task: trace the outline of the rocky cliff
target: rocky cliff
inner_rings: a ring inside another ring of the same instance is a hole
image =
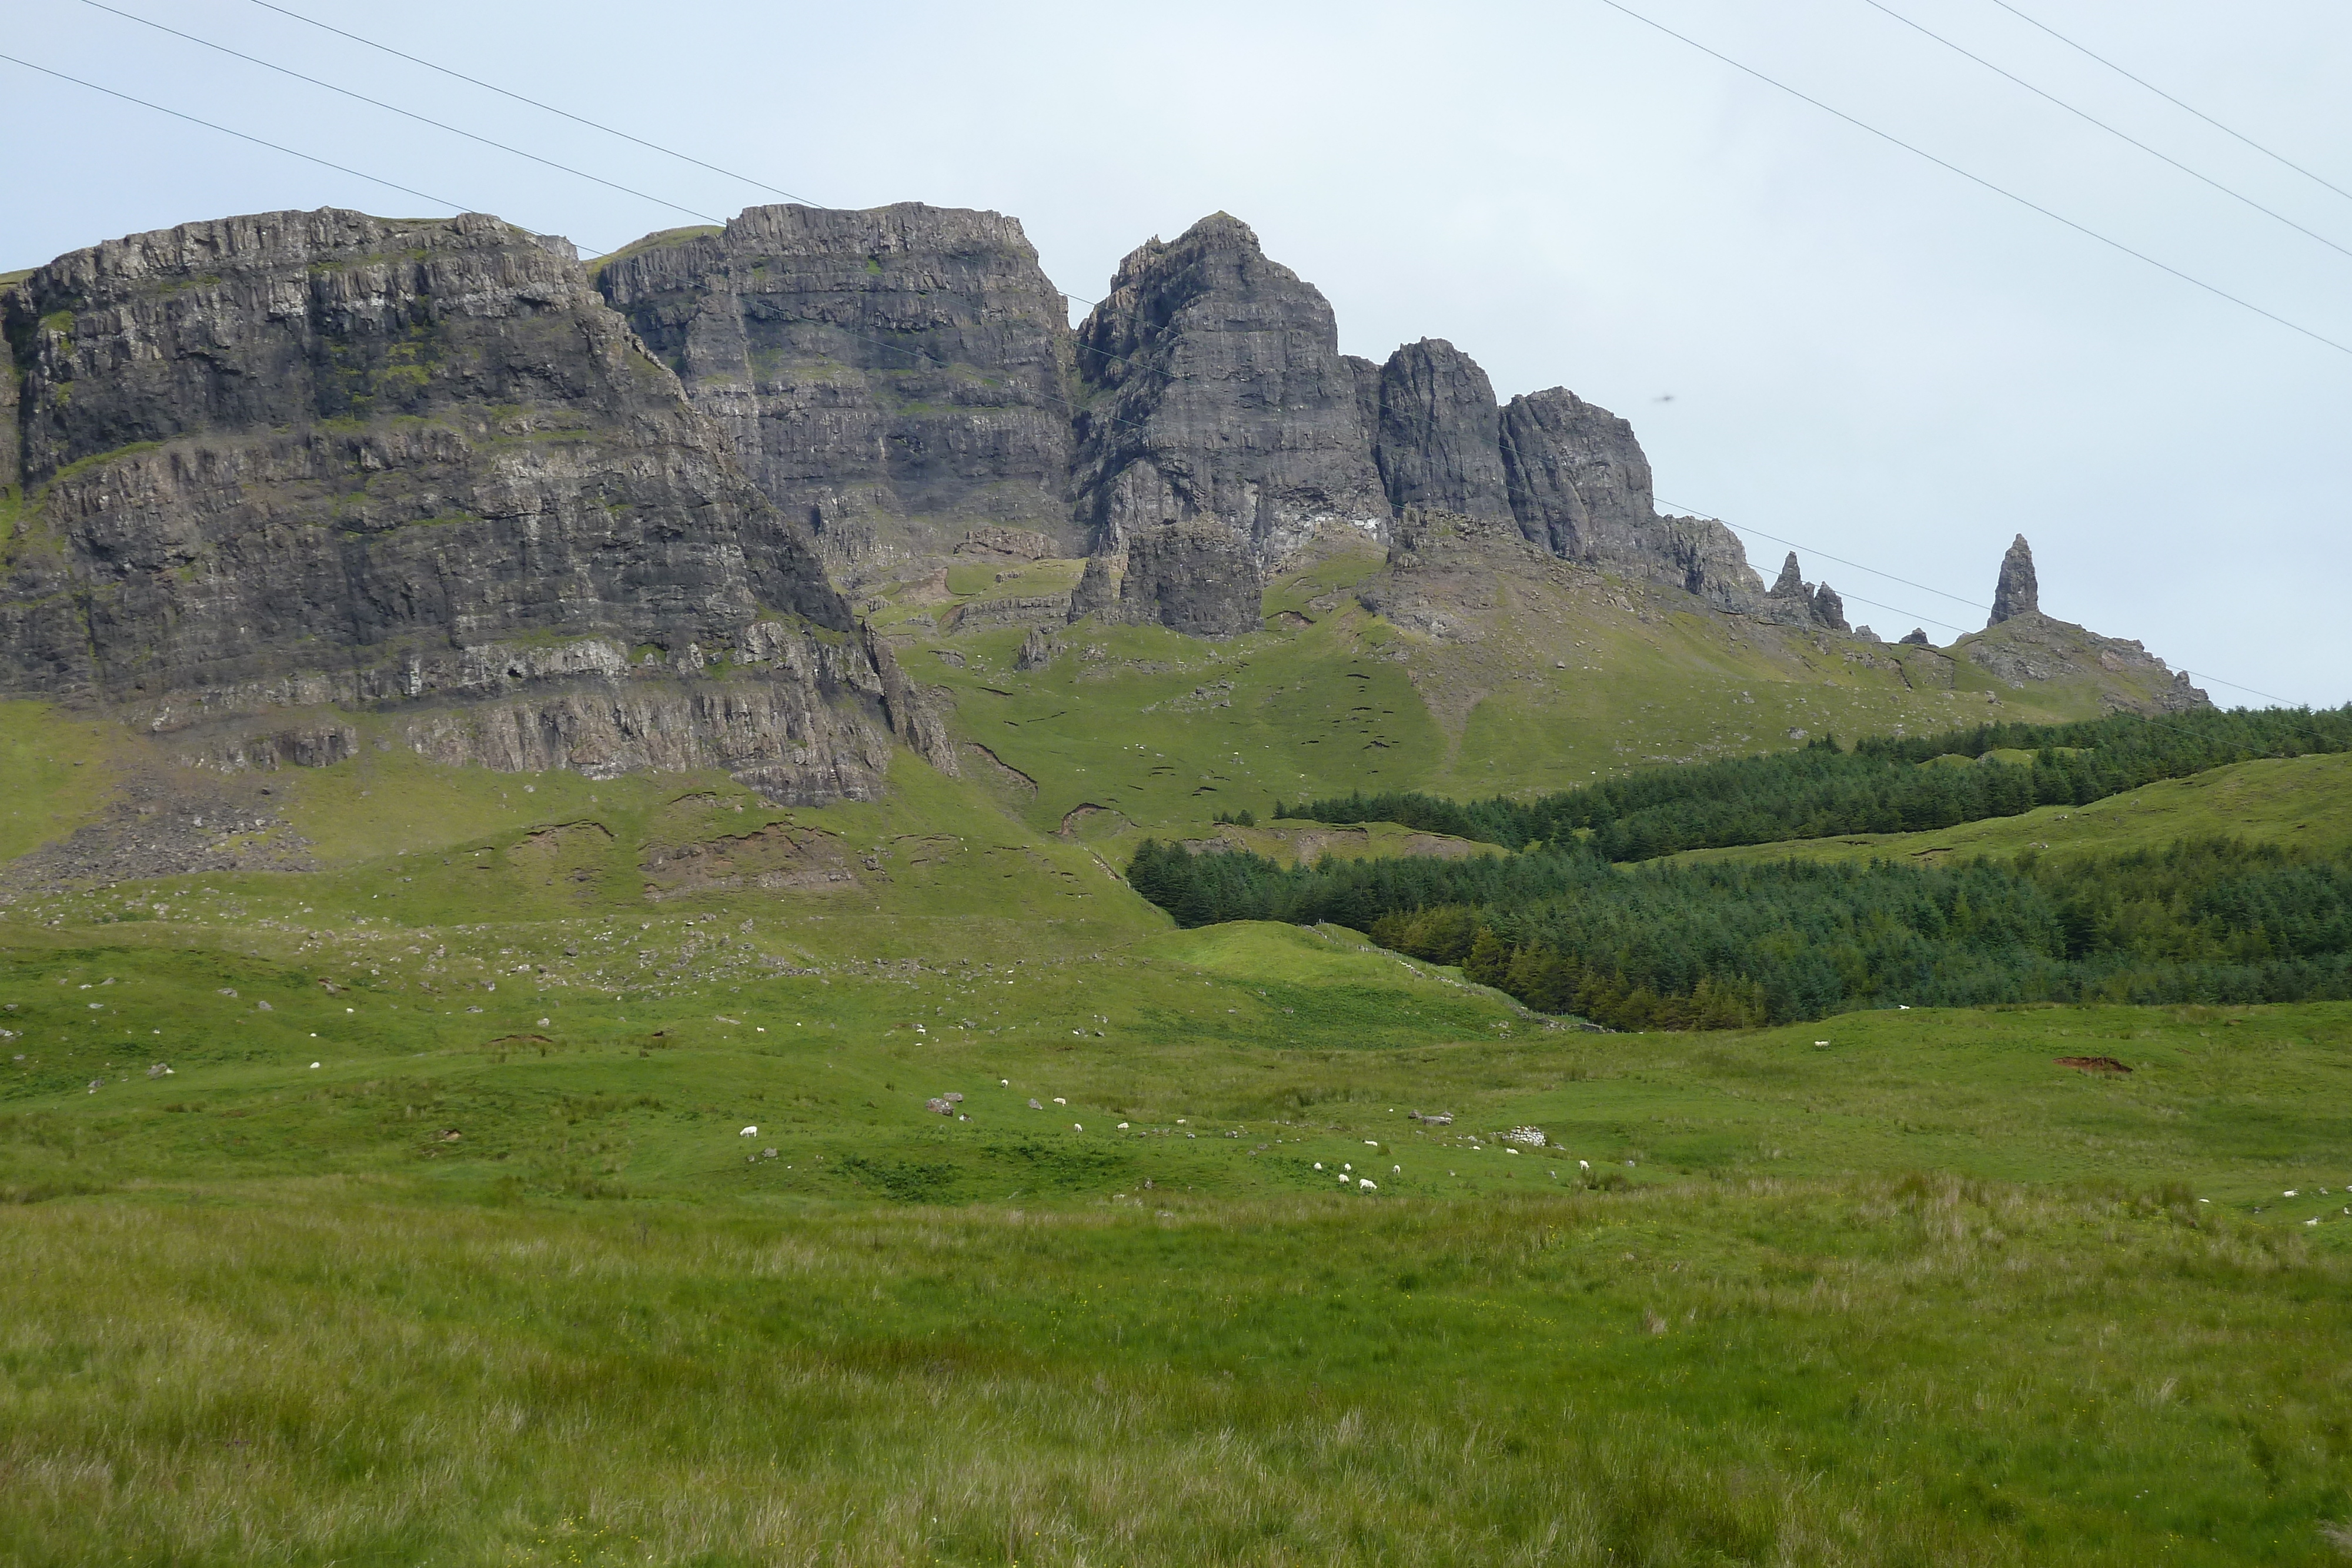
[[[1264,256],[1249,226],[1222,213],[1203,219],[1172,243],[1151,241],[1123,260],[1106,296],[1077,330],[1077,371],[1084,392],[1077,416],[1076,508],[1099,549],[1120,549],[1133,530],[1162,522],[1211,518],[1247,542],[1262,561],[1276,560],[1331,520],[1382,528],[1391,512],[1375,461],[1356,365],[1339,353],[1334,313],[1318,290]]]
[[[862,640],[801,525],[778,512],[730,457],[728,444],[589,286],[570,249],[483,215],[407,223],[326,209],[227,219],[132,236],[61,256],[0,295],[16,402],[12,479],[24,497],[0,554],[0,690],[111,710],[204,763],[329,761],[367,740],[505,768],[726,767],[780,799],[813,801],[879,790],[892,728],[951,767],[942,738],[884,652]]]
[[[1478,517],[1503,517],[1511,515],[1500,436],[1500,414],[1488,377],[1474,360],[1445,340],[1426,339],[1397,349],[1379,373],[1374,455],[1390,502],[1397,513],[1412,507]]]
[[[997,214],[904,204],[861,212],[780,205],[749,209],[719,231],[681,231],[638,243],[598,268],[597,287],[680,380],[690,401],[730,435],[748,471],[775,505],[807,523],[835,575],[852,583],[950,549],[969,528],[1010,527],[1048,534],[1069,555],[1084,551],[1069,507],[1071,338],[1062,297],[1044,274],[1017,221]]]

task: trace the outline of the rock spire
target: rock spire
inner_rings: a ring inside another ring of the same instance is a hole
[[[1776,598],[1794,598],[1808,594],[1808,586],[1802,579],[1798,555],[1793,549],[1787,553],[1782,569],[1769,591],[1769,596]]]
[[[2037,578],[2030,545],[2022,534],[2017,535],[2002,560],[1988,626],[1995,625],[2020,615],[2039,613]]]

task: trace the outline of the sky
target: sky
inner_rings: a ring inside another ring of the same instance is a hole
[[[2032,540],[2047,612],[2145,643],[2229,706],[2352,701],[2352,8],[2318,0],[1550,0],[1545,4],[945,5],[503,0],[53,0],[14,16],[0,52],[290,149],[276,152],[0,59],[0,134],[13,151],[0,204],[0,272],[124,234],[228,214],[336,204],[401,216],[481,209],[603,253],[643,234],[788,198],[853,208],[910,199],[1016,215],[1061,288],[1092,298],[1129,249],[1223,209],[1333,302],[1343,350],[1377,359],[1420,337],[1446,338],[1485,366],[1501,396],[1562,384],[1633,422],[1664,504],[1732,523],[1767,580],[1788,546],[1885,637],[1923,624],[1938,643],[1979,625],[2010,538]],[[539,156],[569,173],[156,31],[136,15]],[[562,119],[298,21],[326,22],[596,123]],[[2180,108],[2052,37],[2054,31],[2182,101]]]

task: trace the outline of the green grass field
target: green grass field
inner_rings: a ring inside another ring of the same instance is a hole
[[[2020,816],[1977,821],[1921,833],[1866,834],[1688,852],[1670,858],[1685,862],[1789,859],[1847,862],[1892,860],[1930,863],[1978,856],[2010,859],[2025,851],[2117,853],[2159,847],[2181,839],[2217,836],[2326,852],[2352,845],[2352,755],[2325,755],[2238,764],[2177,779],[2164,780],[2085,806],[2041,807]]]
[[[1276,588],[1268,606],[1309,622],[1213,645],[1144,628],[1074,631],[1045,669],[1016,672],[1017,626],[921,640],[901,656],[953,701],[967,776],[900,758],[887,801],[780,810],[715,773],[604,779],[441,768],[370,744],[336,768],[270,774],[264,841],[313,868],[0,889],[0,1564],[1691,1564],[2326,1563],[2352,1552],[2352,1006],[1876,1011],[1753,1033],[1597,1035],[1335,927],[1173,926],[1117,875],[1142,835],[1217,837],[1283,858],[1459,852],[1438,834],[1211,819],[1305,789],[1547,788],[1631,764],[1985,712],[1985,691],[1913,691],[1894,668],[1805,669],[1803,656],[1614,604],[1527,600],[1453,646],[1399,631],[1348,597],[1366,563],[1342,555]],[[1738,852],[1932,856],[2156,843],[2189,832],[2340,843],[2350,771],[2329,757],[2245,767],[1947,834]],[[0,706],[5,854],[52,843],[118,809],[120,736],[29,705]],[[1053,564],[950,578],[965,600],[1054,588]],[[1545,637],[1589,667],[1529,662]]]
[[[1089,956],[945,963],[838,957],[814,974],[732,972],[612,995],[511,963],[445,996],[357,964],[319,928],[282,957],[226,951],[164,900],[164,917],[19,934],[0,976],[11,1056],[1,1141],[0,1437],[0,1560],[15,1563],[1689,1563],[2325,1562],[2351,1504],[2342,1343],[2352,1322],[2352,1007],[1876,1013],[1756,1035],[1600,1036],[1558,1028],[1342,931],[1244,925],[1150,933]],[[513,959],[539,927],[473,921],[407,935],[496,942]],[[700,925],[640,928],[626,939],[685,952]],[[2126,1076],[2060,1067],[2062,1055],[2117,1057]]]

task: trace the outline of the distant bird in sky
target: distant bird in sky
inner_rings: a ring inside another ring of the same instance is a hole
[[[1653,401],[1662,403],[1675,401],[1675,394],[1669,393],[1659,396]]]

